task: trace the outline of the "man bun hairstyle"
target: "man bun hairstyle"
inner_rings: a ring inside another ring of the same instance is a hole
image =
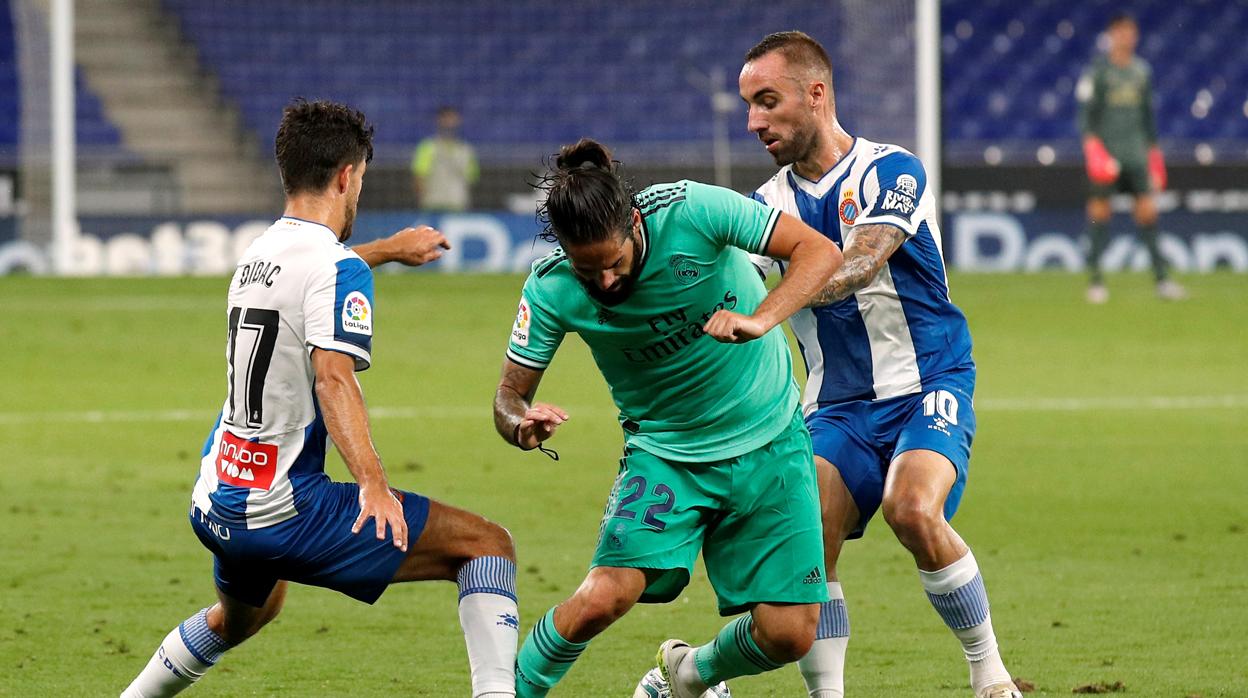
[[[275,140],[275,156],[278,164],[284,191],[287,196],[310,192],[319,192],[326,188],[336,173],[345,165],[371,161],[373,154],[372,140],[375,129],[361,112],[346,105],[328,101],[309,101],[297,97],[284,110]]]
[[[539,220],[543,225],[542,238],[566,246],[600,242],[630,231],[634,204],[632,187],[619,173],[619,162],[614,160],[610,149],[595,140],[583,138],[575,144],[563,146],[554,158],[552,170],[540,178],[535,186],[546,194],[544,203],[538,209]]]
[[[555,156],[555,167],[559,170],[570,170],[582,167],[590,166],[609,171],[613,170],[615,164],[613,160],[611,151],[604,145],[588,138],[583,138],[575,144],[562,146],[559,154]]]

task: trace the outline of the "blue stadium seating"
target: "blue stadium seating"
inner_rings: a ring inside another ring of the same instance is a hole
[[[163,0],[197,50],[204,67],[218,77],[225,96],[240,106],[245,123],[262,143],[270,141],[283,105],[296,95],[338,99],[355,104],[377,120],[379,157],[399,160],[430,129],[437,106],[455,104],[465,115],[465,135],[487,154],[507,152],[507,146],[551,145],[591,134],[613,144],[702,142],[710,139],[712,126],[708,96],[690,84],[690,72],[722,69],[731,90],[744,51],[766,32],[799,26],[823,41],[833,54],[841,119],[854,131],[875,139],[912,142],[913,105],[905,96],[878,90],[879,79],[907,83],[912,28],[901,14],[864,17],[862,4],[851,18],[839,3],[781,0],[768,3],[644,0],[617,3],[595,0],[572,4],[507,0],[461,0],[455,3],[378,0],[344,3],[337,0]],[[1140,52],[1154,66],[1157,119],[1164,144],[1210,143],[1222,160],[1248,158],[1248,43],[1237,40],[1248,32],[1248,0],[1084,0],[942,0],[942,35],[945,151],[950,162],[982,162],[986,148],[996,147],[1005,159],[1034,160],[1039,145],[1051,146],[1057,160],[1079,158],[1073,90],[1079,75],[1096,51],[1097,36],[1112,13],[1126,7],[1135,13],[1143,31]],[[20,94],[8,0],[0,0],[0,160],[17,144]],[[118,146],[121,138],[79,76],[78,134],[84,146]],[[871,36],[878,52],[862,51],[863,40],[845,35],[853,22],[884,28]],[[752,145],[739,110],[729,130],[738,145]]]
[[[437,105],[456,104],[464,114],[467,139],[485,145],[559,143],[590,133],[611,143],[701,141],[711,137],[709,100],[687,81],[688,68],[722,68],[732,84],[742,53],[766,32],[798,26],[825,42],[836,65],[856,70],[893,59],[895,69],[882,75],[908,81],[911,27],[903,16],[862,17],[869,4],[857,5],[851,18],[838,3],[783,0],[766,3],[646,0],[612,3],[597,0],[573,4],[497,0],[461,0],[453,4],[386,0],[346,3],[335,0],[215,0],[165,0],[230,98],[241,106],[245,121],[264,143],[270,139],[282,107],[294,95],[340,99],[357,105],[377,120],[379,150],[396,153],[428,132]],[[1006,154],[1034,158],[1037,144],[1052,145],[1058,159],[1079,157],[1073,90],[1108,16],[1124,6],[1117,0],[1070,2],[1055,0],[946,0],[942,2],[944,129],[949,158],[980,160],[985,146],[997,144]],[[1155,68],[1158,117],[1163,139],[1248,142],[1248,119],[1240,87],[1248,81],[1248,44],[1236,40],[1248,31],[1248,0],[1131,1],[1142,28],[1141,52]],[[906,98],[881,99],[877,83],[838,71],[837,92],[843,121],[875,139],[911,142],[913,106]],[[866,54],[843,32],[852,21],[879,23]],[[750,141],[739,111],[731,132],[740,143]],[[1208,90],[1208,112],[1192,111],[1201,89]]]
[[[18,85],[14,30],[8,0],[0,0],[0,160],[11,160],[15,158],[16,145],[18,141],[18,127],[20,112],[20,104],[18,100]]]
[[[1124,10],[1134,13],[1141,31],[1139,52],[1153,67],[1156,115],[1161,141],[1176,151],[1202,141],[1217,147],[1219,159],[1243,159],[1248,153],[1248,95],[1242,88],[1248,81],[1248,45],[1241,40],[1248,30],[1248,3],[1243,0],[1188,0],[1178,3],[1165,0],[1085,0],[1077,3],[1052,0],[946,0],[942,1],[943,119],[948,160],[981,161],[984,148],[995,145],[1008,157],[1034,158],[1038,144],[1054,146],[1058,158],[1079,158],[1075,82],[1097,51],[1096,40],[1111,15]],[[1176,152],[1175,158],[1191,158],[1190,152]]]
[[[722,68],[733,91],[742,56],[764,33],[798,25],[831,44],[836,37],[837,10],[830,5],[813,5],[807,0],[780,0],[768,3],[648,0],[613,3],[598,1],[572,4],[497,0],[463,0],[455,3],[384,0],[350,3],[333,0],[216,0],[165,0],[208,69],[218,74],[225,94],[240,106],[246,123],[263,142],[270,142],[283,106],[294,96],[337,99],[356,105],[376,121],[379,155],[407,156],[406,147],[429,133],[437,106],[453,104],[463,112],[466,138],[481,145],[555,144],[591,134],[609,143],[705,141],[711,137],[710,99],[689,83],[689,69]],[[732,129],[734,138],[749,142],[742,112],[737,112]]]
[[[16,39],[9,0],[0,0],[0,165],[11,166],[16,163],[21,124],[21,97]],[[119,131],[107,118],[97,95],[91,91],[80,70],[75,72],[76,96],[76,136],[83,155],[88,158],[93,154],[115,155],[124,153]]]

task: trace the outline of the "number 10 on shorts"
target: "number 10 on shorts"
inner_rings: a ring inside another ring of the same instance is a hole
[[[958,408],[959,404],[955,396],[947,390],[938,390],[927,393],[923,398],[922,402],[925,416],[938,416],[953,425],[957,425]]]

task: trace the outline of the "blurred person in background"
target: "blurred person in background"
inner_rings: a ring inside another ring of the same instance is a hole
[[[458,212],[466,210],[470,203],[470,188],[479,178],[479,169],[474,149],[460,137],[462,119],[460,113],[454,107],[444,106],[438,110],[436,134],[421,141],[413,153],[411,168],[413,176],[413,190],[418,206],[423,210],[441,212]]]
[[[1158,247],[1157,208],[1154,194],[1166,187],[1166,171],[1162,152],[1157,142],[1157,132],[1152,103],[1151,66],[1135,54],[1139,36],[1137,23],[1131,15],[1119,12],[1107,24],[1108,52],[1095,59],[1081,77],[1076,92],[1080,105],[1078,117],[1090,187],[1087,210],[1088,222],[1090,284],[1087,291],[1087,302],[1098,304],[1107,302],[1109,296],[1100,267],[1101,258],[1108,241],[1108,223],[1112,215],[1110,197],[1117,192],[1134,196],[1134,216],[1138,236],[1148,249],[1159,298],[1178,301],[1186,296],[1185,288],[1168,278],[1167,267]]]

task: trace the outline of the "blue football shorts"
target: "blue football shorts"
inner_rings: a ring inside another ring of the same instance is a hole
[[[945,455],[956,469],[956,479],[946,499],[943,516],[948,520],[956,513],[966,484],[970,453],[976,422],[973,405],[974,373],[967,371],[948,374],[925,384],[923,392],[881,400],[858,400],[821,406],[806,418],[812,440],[814,454],[827,460],[835,466],[857,506],[861,517],[848,538],[859,538],[882,503],[885,480],[890,463],[900,454],[912,450],[930,450]]]
[[[350,530],[359,513],[358,484],[326,480],[301,493],[299,515],[277,524],[255,529],[223,524],[193,505],[190,512],[191,525],[202,544],[214,554],[214,578],[219,591],[255,608],[263,606],[278,581],[283,580],[332,589],[369,604],[374,603],[389,585],[407,553],[394,546],[389,530],[385,539],[376,539],[374,519],[368,520],[357,535]],[[415,493],[393,490],[403,508],[408,527],[408,546],[414,546],[425,528],[430,505],[428,498]]]

